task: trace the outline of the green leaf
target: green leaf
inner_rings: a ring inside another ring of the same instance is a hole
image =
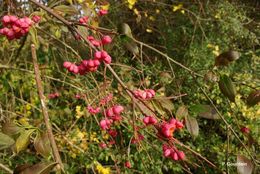
[[[123,35],[125,35],[131,38],[133,38],[132,32],[130,27],[127,23],[123,23],[120,27],[119,29],[119,33]]]
[[[235,101],[236,92],[235,87],[232,81],[227,75],[224,75],[220,77],[219,86],[220,90],[222,93],[223,94],[232,102],[236,102]]]
[[[2,133],[1,131],[0,133],[0,150],[2,150],[8,148],[14,144],[15,142],[12,138],[7,135]]]
[[[189,133],[194,137],[197,137],[199,133],[199,128],[198,123],[196,119],[196,118],[188,116],[186,116],[185,119],[185,124]]]
[[[17,139],[15,144],[16,148],[16,152],[18,153],[23,150],[27,148],[27,147],[30,142],[30,138],[31,134],[36,130],[34,129],[28,129],[30,130],[25,130],[21,132],[19,137]]]
[[[203,118],[210,119],[220,119],[220,118],[216,110],[212,107],[208,105],[201,105],[202,108],[203,106],[203,111],[198,113],[198,117],[199,116]]]

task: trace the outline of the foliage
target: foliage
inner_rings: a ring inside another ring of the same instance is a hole
[[[191,1],[143,0],[106,1],[74,0],[62,1],[50,0],[41,2],[55,13],[73,24],[69,26],[30,0],[29,2],[9,1],[0,4],[1,15],[16,15],[21,18],[39,16],[41,20],[33,24],[27,34],[19,39],[8,40],[4,35],[0,35],[0,89],[0,112],[1,130],[0,135],[1,163],[18,172],[50,173],[58,170],[49,139],[41,108],[41,101],[38,96],[31,53],[31,43],[35,44],[48,111],[54,135],[66,173],[97,173],[101,174],[118,173],[220,173],[224,171],[231,173],[259,173],[260,145],[259,127],[260,123],[258,64],[260,59],[259,38],[259,27],[257,11],[259,4],[253,1]],[[113,41],[94,48],[106,50],[112,58],[112,63],[102,60],[97,70],[80,75],[73,70],[62,67],[65,61],[80,68],[82,60],[89,60],[95,57],[96,50],[89,45],[96,43],[88,37],[89,35],[99,40],[109,35]],[[170,145],[176,152],[185,152],[185,158],[174,161],[165,154],[165,144]],[[114,108],[111,118],[120,115],[120,121],[106,122],[109,109],[122,105],[124,109],[117,114]],[[169,130],[172,136],[163,136],[162,127],[173,126],[173,118],[177,118],[173,130]],[[144,121],[147,115],[159,121],[152,123]],[[248,164],[246,168],[231,165],[244,162]],[[155,96],[148,94],[147,89],[152,89],[156,92]],[[184,124],[184,128],[177,129],[177,123]],[[234,58],[230,51],[237,53]]]

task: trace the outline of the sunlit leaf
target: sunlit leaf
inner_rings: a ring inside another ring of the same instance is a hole
[[[18,153],[23,150],[27,148],[27,147],[30,142],[30,138],[31,134],[36,130],[32,129],[28,129],[30,130],[25,130],[21,132],[19,137],[17,139],[15,144],[16,148],[16,152]]]

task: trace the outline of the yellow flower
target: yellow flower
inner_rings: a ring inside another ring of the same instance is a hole
[[[76,106],[76,118],[81,118],[79,117],[83,116],[84,112],[83,114],[83,111],[81,111],[81,106]]]
[[[182,9],[183,8],[183,4],[178,4],[176,7],[174,4],[173,8],[173,12],[175,12]]]
[[[96,167],[97,173],[100,174],[110,174],[110,168],[106,168],[101,165],[102,164],[97,164]]]

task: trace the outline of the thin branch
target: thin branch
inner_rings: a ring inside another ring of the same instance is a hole
[[[4,164],[0,163],[0,169],[2,169],[8,173],[11,174],[13,174],[13,171],[6,166]]]
[[[64,171],[63,166],[59,153],[55,140],[52,130],[52,128],[49,117],[48,112],[48,110],[45,101],[45,97],[43,91],[43,86],[41,80],[39,68],[39,65],[38,65],[36,52],[35,45],[32,44],[31,47],[32,56],[34,67],[35,76],[38,93],[41,103],[43,116],[47,131],[50,142],[55,160],[58,163],[57,168],[59,171],[60,169]]]

